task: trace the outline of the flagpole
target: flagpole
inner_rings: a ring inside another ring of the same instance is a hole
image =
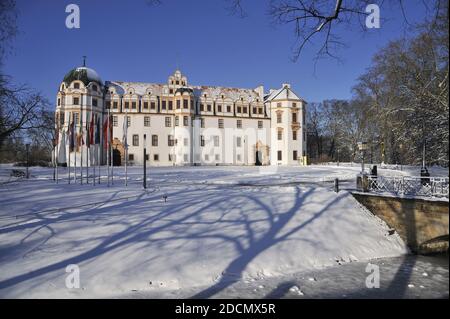
[[[107,116],[107,124],[106,128],[107,132],[106,137],[106,151],[107,159],[106,164],[107,168],[108,180],[108,188],[110,185],[110,176],[109,159],[109,111],[108,109]]]
[[[80,118],[80,160],[80,183],[82,186],[83,182],[83,140],[83,102],[81,99]],[[83,94],[82,97],[83,99]]]
[[[56,145],[55,147],[56,140],[55,140],[53,141],[52,142],[52,153],[51,153],[53,168],[53,180],[56,181],[56,175],[55,158],[56,154],[55,156],[55,151]]]
[[[75,135],[74,137],[74,181],[76,184],[77,170],[76,171],[77,164],[76,160],[77,154],[78,141],[77,140]],[[76,131],[76,124],[78,124],[74,122],[74,128],[72,133],[74,136],[74,134]]]
[[[113,150],[112,146],[113,134],[113,126],[111,120],[111,116],[109,116],[109,123],[108,121],[109,126],[108,129],[110,132],[111,136],[110,137],[111,142],[110,145],[110,152],[111,170],[111,183],[113,186],[114,181],[113,176],[114,172],[113,163]],[[111,130],[109,130],[110,129],[111,127]]]
[[[89,175],[90,153],[90,144],[89,146],[90,140],[89,129],[90,121],[88,121],[88,114],[86,110],[86,122],[85,120],[86,125],[85,129],[86,133],[86,172],[87,170],[86,179],[86,183],[89,184]]]
[[[58,168],[59,149],[59,142],[60,138],[59,133],[59,128],[57,125],[58,142],[57,142],[55,147],[56,149],[56,184],[58,184],[59,175]]]
[[[98,173],[98,184],[102,183],[101,182],[101,171],[100,160],[101,156],[100,155],[101,144],[99,141],[99,144],[97,146],[97,157]]]
[[[100,124],[98,120],[98,116],[100,115],[97,115],[97,119],[96,123],[97,129],[97,135],[99,135],[97,149],[97,156],[98,174],[98,184],[102,183],[101,182],[101,171],[100,162],[101,158],[100,153],[102,146],[102,134],[100,134]]]
[[[58,184],[59,175],[58,166],[59,158],[60,140],[60,131],[59,126],[61,122],[59,117],[58,120],[59,121],[56,126],[57,128],[57,134],[56,132],[58,139],[57,137],[57,142],[55,147],[56,149],[56,184]],[[60,115],[61,117],[61,112]]]
[[[125,137],[125,141],[124,145],[125,149],[125,186],[127,186],[127,170],[128,152],[127,134],[128,126],[128,110],[126,110],[126,115],[124,120],[125,122],[125,128],[126,128],[124,133]]]
[[[71,156],[70,146],[71,142],[70,144],[70,124],[71,112],[69,112],[68,125],[68,131],[67,138],[69,139],[68,148],[68,184],[70,184],[71,178],[71,174],[70,170],[71,166],[70,164],[71,160],[70,154]],[[67,157],[66,158],[67,160]]]
[[[92,136],[91,143],[94,147],[93,153],[93,157],[91,154],[93,167],[93,186],[95,186],[96,178],[96,174],[95,169],[96,165],[95,160],[95,120],[92,104],[91,107],[91,117],[90,130],[92,130]]]
[[[56,169],[56,154],[57,136],[58,132],[57,134],[58,129],[57,125],[57,121],[59,121],[59,117],[58,115],[56,119],[55,117],[55,135],[53,141],[53,157],[54,173],[53,178],[56,183],[56,174],[57,176]]]

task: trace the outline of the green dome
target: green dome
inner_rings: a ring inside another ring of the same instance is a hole
[[[182,94],[185,92],[192,93],[193,93],[193,90],[191,88],[185,87],[181,87],[177,89],[176,88],[175,94],[179,92]]]
[[[78,67],[74,69],[73,69],[66,74],[63,81],[68,85],[73,81],[78,80],[82,81],[86,87],[90,82],[96,82],[99,84],[103,84],[101,79],[96,71],[90,68],[84,67]]]

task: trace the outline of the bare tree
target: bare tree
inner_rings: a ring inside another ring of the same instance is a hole
[[[383,154],[382,159],[391,162],[406,162],[414,164],[422,163],[422,151],[425,144],[427,151],[426,162],[444,165],[448,165],[449,134],[448,77],[448,3],[440,8],[438,16],[424,27],[417,36],[393,41],[375,56],[372,64],[367,73],[360,77],[359,82],[355,89],[355,99],[368,106],[370,110],[368,114],[372,123],[378,127],[373,132],[378,132],[378,140]]]
[[[0,3],[0,69],[3,62],[4,57],[8,52],[10,42],[15,36],[17,32],[17,28],[16,23],[17,15],[16,8],[14,0],[2,0]],[[1,74],[0,76],[0,82],[1,80]]]
[[[324,128],[324,124],[325,118],[323,115],[322,103],[312,103],[308,105],[307,120],[307,136],[308,134],[307,143],[307,149],[309,157],[315,160],[322,158],[323,148]]]
[[[362,23],[362,19],[366,16],[365,10],[368,0],[333,0],[329,1],[319,0],[272,0],[270,4],[270,14],[276,23],[283,24],[290,24],[294,25],[296,40],[296,45],[294,46],[292,59],[296,61],[307,44],[311,44],[312,40],[315,39],[320,43],[316,58],[320,58],[325,56],[337,58],[336,51],[345,45],[339,36],[337,30],[342,25],[352,25],[356,23]]]
[[[390,0],[386,1],[382,0],[269,0],[269,13],[275,24],[292,25],[294,29],[295,41],[293,48],[292,60],[297,61],[305,47],[309,45],[317,45],[316,61],[321,58],[328,57],[339,59],[338,50],[346,46],[346,39],[342,38],[342,34],[345,29],[353,28],[357,27],[363,32],[367,30],[365,26],[365,20],[367,16],[366,7],[370,4],[378,4],[380,8],[388,6],[395,6],[400,8],[405,22],[409,25],[405,9],[406,3],[402,0]],[[418,0],[407,2],[407,6],[421,4],[423,5],[424,19],[429,15],[433,16],[437,15],[438,8],[441,6],[441,0],[424,1]],[[245,11],[242,4],[247,0],[228,0],[231,4],[231,11],[241,16],[245,16]]]
[[[24,133],[31,129],[38,129],[44,127],[44,116],[49,107],[49,103],[41,94],[34,91],[29,88],[23,86],[16,88],[3,85],[0,97],[0,145],[4,142],[6,138],[13,134]]]

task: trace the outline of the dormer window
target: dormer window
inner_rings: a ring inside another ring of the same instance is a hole
[[[74,83],[74,89],[79,89],[80,87],[79,83]]]
[[[97,91],[97,85],[93,85],[92,88],[93,91]]]
[[[179,81],[177,79],[176,84],[177,85],[179,85]]]

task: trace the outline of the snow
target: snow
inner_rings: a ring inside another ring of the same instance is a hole
[[[449,287],[448,256],[428,256],[406,255],[405,256],[374,259],[369,262],[380,267],[380,289],[364,287],[368,273],[366,270],[367,262],[354,262],[335,267],[329,267],[322,270],[313,269],[284,275],[264,278],[251,281],[241,281],[218,292],[213,298],[242,298],[246,299],[269,298],[322,298],[340,299],[345,298],[396,298],[413,298],[434,299],[439,298],[448,299]],[[123,298],[188,298],[201,288],[189,288],[190,289],[142,291],[136,291],[119,297]],[[429,272],[432,276],[426,277],[420,276],[423,271]],[[412,285],[421,289],[410,289],[407,285]]]
[[[268,168],[250,167],[176,167],[148,169],[148,190],[142,190],[142,167],[128,167],[128,187],[124,186],[124,168],[115,168],[114,185],[108,187],[106,181],[106,168],[102,168],[103,179],[100,185],[67,184],[65,179],[56,184],[51,180],[53,169],[41,168],[30,168],[32,179],[0,184],[0,298],[72,298],[119,297],[133,292],[150,293],[159,296],[168,291],[191,291],[198,297],[213,297],[222,290],[235,284],[286,275],[301,271],[318,270],[375,258],[399,256],[407,253],[407,248],[397,234],[388,235],[388,227],[359,204],[346,189],[334,194],[331,184],[324,182],[336,176],[353,182],[358,167],[309,166]],[[79,265],[81,289],[69,289],[65,287],[66,267],[71,264]],[[2,176],[13,167],[2,165],[0,170]],[[59,176],[66,178],[66,169],[59,169]]]

